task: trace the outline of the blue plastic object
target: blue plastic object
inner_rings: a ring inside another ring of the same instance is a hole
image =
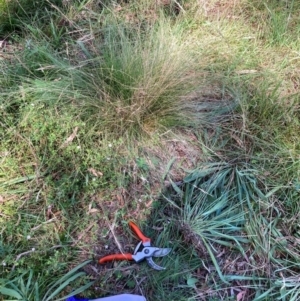
[[[122,295],[118,295],[107,297],[95,299],[90,299],[78,298],[74,296],[68,298],[64,301],[146,301],[145,297],[137,295],[129,294],[120,294]]]

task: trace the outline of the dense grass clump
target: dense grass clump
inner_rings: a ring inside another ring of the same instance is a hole
[[[30,63],[41,66],[36,68],[46,76],[42,79],[32,79],[24,86],[24,90],[30,101],[63,107],[69,106],[68,110],[73,110],[73,114],[102,130],[118,135],[147,133],[162,126],[182,125],[188,122],[181,117],[184,105],[181,100],[181,96],[188,94],[199,79],[193,70],[195,66],[193,56],[184,37],[184,32],[178,27],[172,27],[169,21],[163,20],[158,24],[146,30],[138,29],[127,29],[126,25],[114,24],[104,29],[104,37],[102,43],[97,46],[96,53],[90,53],[85,49],[85,54],[89,59],[81,62],[77,65],[64,63],[62,56],[58,59],[47,54],[45,50],[38,44],[32,44],[32,51],[37,52],[24,63],[33,73],[37,69]],[[36,62],[36,55],[45,61]],[[41,75],[34,74],[36,78]]]

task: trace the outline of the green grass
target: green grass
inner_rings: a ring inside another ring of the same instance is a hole
[[[0,194],[0,300],[60,300],[76,288],[86,297],[94,298],[127,292],[146,295],[147,300],[238,300],[299,300],[299,230],[300,155],[299,88],[298,29],[299,6],[296,1],[276,3],[272,1],[225,1],[221,7],[215,1],[204,1],[203,7],[193,1],[171,1],[165,4],[145,0],[125,2],[70,1],[64,2],[0,1],[0,36],[5,42],[0,50]],[[135,220],[158,247],[172,247],[172,254],[157,262],[167,268],[161,272],[152,271],[147,264],[119,263],[103,266],[96,263],[100,256],[119,250],[118,244],[128,251],[133,250],[136,243],[127,226],[129,219]]]
[[[68,285],[81,277],[85,275],[84,272],[79,272],[77,271],[89,262],[84,262],[64,275],[64,276],[59,279],[55,281],[53,275],[47,279],[48,284],[40,273],[37,277],[31,269],[29,272],[24,272],[17,277],[9,281],[2,280],[0,290],[1,294],[18,300],[41,300],[45,301],[49,300],[53,300],[53,298],[58,296]],[[73,292],[70,292],[67,296],[61,297],[55,300],[64,300],[68,297],[74,295],[72,294],[80,293],[91,286],[94,283],[89,282],[77,289]]]
[[[44,0],[40,1],[20,0],[13,1],[7,0],[0,0],[0,18],[1,22],[0,31],[0,37],[6,37],[10,35],[15,31],[22,34],[23,28],[25,24],[28,20],[32,20],[38,21],[40,26],[49,23],[49,18],[52,13],[51,8],[53,5],[57,7],[63,7],[63,1],[59,0],[50,1]]]

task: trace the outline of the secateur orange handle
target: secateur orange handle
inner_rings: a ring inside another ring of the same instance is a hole
[[[143,234],[139,228],[134,222],[130,221],[129,220],[129,225],[131,228],[136,234],[139,239],[144,243],[150,242],[151,240],[151,239],[147,237]]]
[[[100,259],[99,262],[101,264],[112,261],[117,260],[133,260],[132,254],[128,253],[124,254],[115,254],[106,256]]]

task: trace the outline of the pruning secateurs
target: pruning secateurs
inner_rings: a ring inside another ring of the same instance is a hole
[[[136,247],[133,254],[129,253],[123,254],[115,254],[102,257],[99,261],[100,264],[116,260],[132,260],[138,263],[145,259],[149,265],[151,267],[156,270],[164,270],[165,268],[158,265],[153,261],[152,257],[163,257],[169,254],[172,249],[170,248],[159,248],[151,246],[151,239],[145,236],[134,222],[130,221],[129,224],[130,227],[141,241]]]

